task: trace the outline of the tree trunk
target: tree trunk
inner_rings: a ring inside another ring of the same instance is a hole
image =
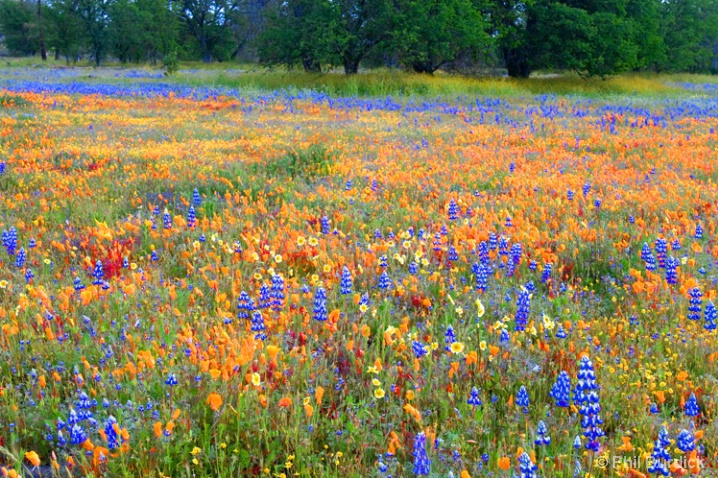
[[[350,56],[344,56],[344,70],[346,75],[353,75],[358,73],[359,65],[361,58],[357,58]]]
[[[302,63],[303,67],[306,72],[317,73],[321,72],[321,64],[315,58],[310,55],[305,55],[302,59]]]
[[[40,45],[41,57],[43,61],[47,61],[47,53],[46,49],[45,42],[44,28],[42,20],[42,5],[41,0],[37,0],[37,9],[38,25],[40,36]]]
[[[202,34],[199,38],[200,46],[202,57],[204,63],[211,63],[212,57],[208,39],[206,35]]]
[[[520,78],[528,78],[531,72],[531,70],[526,53],[523,49],[518,48],[516,49],[509,49],[505,51],[504,55],[509,77]]]

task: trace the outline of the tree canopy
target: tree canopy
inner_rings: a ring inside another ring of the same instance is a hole
[[[36,55],[48,50],[70,62],[86,57],[98,65],[108,57],[123,62],[154,62],[171,53],[185,60],[222,61],[240,58],[264,64],[317,72],[340,67],[348,74],[357,73],[362,64],[400,67],[426,74],[467,64],[490,68],[505,68],[510,76],[524,77],[537,70],[570,70],[586,76],[604,76],[623,71],[655,70],[718,73],[718,0],[0,0],[0,32],[6,49],[13,55]]]

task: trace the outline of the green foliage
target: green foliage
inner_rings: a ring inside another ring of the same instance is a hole
[[[80,55],[81,51],[87,40],[87,32],[80,14],[80,4],[79,0],[56,0],[52,5],[48,12],[49,34],[49,45],[56,50],[58,57],[63,56],[68,64],[77,60]]]
[[[665,62],[660,65],[661,69],[671,71],[704,72],[714,72],[718,71],[715,47],[718,42],[718,3],[712,0],[669,0],[662,3],[662,26],[666,48]]]
[[[452,62],[462,53],[468,53],[475,56],[489,44],[489,38],[481,12],[470,0],[401,0],[399,4],[399,13],[397,17],[397,26],[394,30],[393,47],[403,64],[420,73],[432,73],[442,66]]]
[[[33,23],[36,17],[35,12],[30,4],[11,0],[2,0],[0,3],[0,31],[5,37],[4,41],[11,54],[20,55],[34,54],[38,50],[39,46],[35,37],[35,27]]]
[[[0,108],[23,108],[28,107],[32,104],[22,97],[9,94],[0,94]]]
[[[523,78],[538,70],[570,70],[584,77],[605,77],[622,71],[718,72],[718,0],[239,0],[0,0],[0,36],[11,55],[33,55],[48,47],[69,64],[88,57],[98,66],[106,57],[121,62],[158,62],[175,50],[180,60],[225,61],[247,59],[271,68],[296,69],[317,73],[342,68],[346,74],[356,74],[362,65],[372,67],[401,67],[428,74],[440,69],[465,68],[464,72],[505,69],[510,77]]]
[[[314,144],[305,149],[294,148],[288,151],[283,155],[277,158],[271,159],[266,163],[259,165],[264,172],[269,177],[288,177],[292,179],[302,179],[306,181],[310,181],[330,174],[336,159],[335,154],[327,150],[325,146],[320,144]]]
[[[569,69],[588,76],[605,76],[612,73],[633,69],[637,62],[637,47],[633,41],[632,24],[625,16],[619,16],[617,8],[613,11],[577,8],[561,2],[543,2],[532,9],[534,19],[529,28],[531,35],[541,47],[540,52],[535,58],[535,66],[540,68]]]
[[[179,61],[178,56],[176,51],[172,51],[163,57],[163,65],[165,68],[165,75],[173,75],[178,71],[179,67]]]

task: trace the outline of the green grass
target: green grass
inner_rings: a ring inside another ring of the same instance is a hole
[[[493,75],[473,76],[439,72],[432,76],[382,68],[348,76],[337,70],[319,74],[281,68],[269,70],[256,64],[230,62],[222,63],[182,62],[178,73],[155,81],[168,81],[198,87],[220,87],[263,92],[281,90],[299,91],[308,90],[322,92],[335,96],[400,96],[451,97],[467,95],[520,97],[530,95],[575,95],[591,97],[607,97],[625,95],[648,98],[677,97],[697,94],[675,86],[679,82],[702,83],[718,83],[718,78],[708,75],[633,73],[620,74],[604,79],[596,78],[584,79],[572,73],[559,73],[535,72],[530,79],[517,79]],[[112,74],[95,69],[91,62],[83,60],[73,67],[96,71],[93,75],[103,82],[112,81],[129,83],[139,81],[131,78],[114,78],[114,69],[119,67],[156,73],[164,70],[160,61],[156,65],[140,64],[123,64],[107,61],[102,66],[113,68]],[[37,67],[66,68],[66,61],[49,58],[46,63],[35,57],[1,59],[0,64],[10,68],[32,68]]]

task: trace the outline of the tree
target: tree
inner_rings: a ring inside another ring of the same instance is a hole
[[[78,9],[79,16],[82,20],[86,34],[85,36],[89,45],[91,55],[96,66],[100,65],[102,59],[106,53],[110,39],[108,27],[110,19],[109,14],[110,0],[79,0]]]
[[[177,50],[178,43],[179,23],[178,15],[171,8],[171,2],[167,0],[136,0],[137,7],[139,9],[145,33],[143,36],[143,47],[146,53],[146,57],[153,62]]]
[[[441,67],[452,62],[462,53],[476,54],[488,44],[490,39],[486,32],[486,26],[480,11],[470,0],[403,0],[398,3],[400,12],[396,21],[398,27],[393,29],[394,38],[392,43],[403,63],[420,73],[432,73]]]
[[[661,65],[662,69],[670,71],[709,72],[718,70],[714,64],[716,57],[716,46],[718,42],[718,3],[714,0],[666,0],[662,5],[663,30],[666,49],[665,62]]]
[[[341,56],[337,54],[334,45],[340,43],[341,31],[338,12],[332,2],[325,0],[287,0],[275,6],[267,15],[267,26],[260,34],[258,40],[258,51],[260,63],[271,66],[283,65],[290,69],[298,65],[302,66],[306,72],[320,72],[323,65],[335,66],[341,63]]]
[[[637,47],[636,68],[657,70],[660,64],[665,63],[666,53],[665,43],[661,30],[661,12],[662,4],[661,0],[629,0],[627,7],[627,14],[632,24],[633,42]]]
[[[235,49],[234,37],[231,30],[233,14],[238,5],[236,1],[220,0],[177,0],[179,12],[188,30],[198,43],[201,56],[204,62],[211,62],[213,57],[222,60],[228,59]]]
[[[360,62],[373,50],[379,48],[390,40],[392,29],[393,7],[390,0],[286,0],[276,7],[271,15],[266,28],[260,38],[260,62],[269,65],[284,64],[291,67],[301,63],[307,71],[319,71],[322,65],[335,66],[343,66],[346,74],[354,74],[358,72]]]
[[[38,37],[35,23],[36,19],[36,12],[31,4],[12,0],[2,0],[0,3],[0,31],[5,38],[5,44],[12,55],[31,55],[38,51],[39,47]]]
[[[495,40],[499,54],[508,72],[510,77],[529,77],[532,67],[532,50],[537,49],[534,38],[529,41],[527,27],[535,21],[531,18],[531,9],[534,0],[494,0],[481,4],[489,21],[491,34]]]
[[[110,19],[108,30],[110,52],[123,63],[130,61],[138,62],[145,58],[144,46],[146,42],[145,37],[152,34],[147,29],[149,23],[146,18],[147,12],[141,12],[136,2],[128,0],[115,0],[109,7],[108,11]]]
[[[49,45],[55,49],[57,58],[61,55],[65,57],[67,63],[74,62],[78,59],[82,46],[87,42],[86,31],[83,20],[80,14],[80,0],[54,0],[50,6],[46,16],[48,19],[48,30]]]

